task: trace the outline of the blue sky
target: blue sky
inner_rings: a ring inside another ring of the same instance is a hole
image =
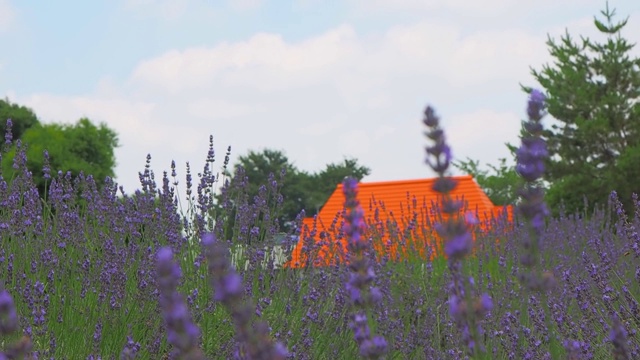
[[[493,0],[482,1],[452,0],[294,0],[290,1],[246,0],[138,0],[78,1],[0,0],[0,95],[32,108],[43,122],[74,122],[83,116],[107,124],[119,133],[122,146],[117,149],[117,180],[128,192],[137,188],[137,172],[143,169],[146,153],[151,153],[157,177],[176,159],[182,179],[186,160],[199,170],[205,160],[209,134],[213,135],[220,162],[227,145],[232,145],[233,159],[251,149],[272,148],[282,150],[301,170],[316,171],[328,164],[353,156],[372,169],[369,181],[417,178],[434,175],[423,164],[425,144],[420,114],[429,103],[440,113],[456,158],[470,157],[490,163],[508,155],[504,142],[516,142],[526,99],[518,84],[536,85],[529,73],[529,66],[539,69],[550,60],[545,43],[548,34],[557,39],[567,28],[571,34],[599,38],[592,20],[604,6],[604,1],[582,0],[549,1]],[[620,17],[631,16],[624,36],[632,42],[640,42],[640,10],[633,0],[609,1]]]

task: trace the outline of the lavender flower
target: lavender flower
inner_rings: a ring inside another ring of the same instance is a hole
[[[16,310],[15,305],[11,296],[5,289],[0,292],[0,334],[7,335],[12,333],[17,330],[18,326],[18,319]]]
[[[428,106],[425,111],[425,117],[423,122],[430,130],[426,135],[435,143],[426,149],[427,155],[426,163],[440,176],[433,185],[434,190],[443,195],[441,206],[442,212],[450,216],[445,222],[440,222],[436,227],[437,232],[445,239],[445,254],[452,260],[459,260],[471,252],[473,244],[472,238],[467,230],[467,226],[462,217],[456,216],[463,207],[463,202],[451,199],[449,193],[456,188],[457,184],[455,180],[448,178],[446,174],[450,164],[452,156],[450,147],[447,145],[444,132],[441,128],[439,118],[432,107]]]
[[[137,354],[140,350],[140,344],[136,342],[134,342],[132,337],[131,336],[127,336],[127,342],[124,347],[120,355],[120,359],[123,360],[133,360],[135,359]]]
[[[7,119],[6,123],[5,138],[5,147],[9,146],[11,145],[13,141],[12,126],[13,125],[11,119]]]
[[[618,317],[614,315],[613,319],[613,323],[610,331],[609,338],[614,347],[613,353],[614,359],[619,360],[625,360],[630,359],[627,342],[627,335],[626,331],[623,326]]]
[[[43,153],[44,160],[43,167],[43,175],[44,179],[48,180],[52,178],[51,177],[50,172],[51,174],[50,163],[49,154],[47,150],[44,150]]]
[[[181,295],[176,292],[177,286],[182,273],[180,267],[173,262],[171,249],[166,247],[159,250],[157,257],[157,275],[158,289],[160,293],[160,302],[168,333],[168,341],[174,346],[178,353],[185,359],[204,359],[204,356],[198,346],[200,331],[197,326],[193,323],[187,307]]]
[[[477,321],[493,308],[492,299],[487,294],[483,294],[474,302],[470,296],[474,283],[469,277],[469,283],[465,284],[460,261],[472,251],[473,245],[473,239],[468,227],[466,217],[460,214],[464,204],[459,200],[451,198],[450,193],[457,185],[456,181],[447,177],[447,173],[452,157],[451,150],[446,141],[444,131],[440,126],[440,120],[433,107],[429,106],[425,109],[423,123],[431,130],[425,135],[435,143],[426,149],[427,157],[426,162],[439,176],[433,186],[433,190],[442,194],[441,210],[445,215],[435,227],[437,232],[445,243],[444,250],[449,262],[449,269],[452,275],[451,293],[448,301],[451,318],[457,323],[471,356],[484,349],[479,342],[482,329]]]
[[[381,294],[379,289],[375,287],[366,288],[375,280],[375,272],[369,264],[365,253],[368,248],[368,242],[363,238],[365,226],[363,211],[357,198],[357,181],[353,178],[346,178],[343,182],[343,193],[345,197],[345,206],[346,212],[344,217],[345,221],[343,231],[347,238],[350,257],[350,266],[351,272],[349,280],[346,285],[346,290],[350,294],[352,303],[357,307],[352,319],[351,325],[355,339],[359,346],[361,356],[370,359],[379,359],[387,352],[387,343],[383,336],[372,336],[367,321],[366,309],[381,300]],[[367,296],[363,295],[368,292]]]
[[[544,115],[545,103],[545,96],[539,91],[535,89],[531,91],[527,107],[528,121],[523,123],[524,134],[521,140],[521,147],[516,151],[517,161],[516,170],[526,182],[520,191],[522,201],[517,210],[530,225],[531,233],[523,235],[522,245],[523,249],[520,259],[525,268],[533,268],[538,261],[539,237],[544,228],[544,220],[548,213],[544,200],[544,189],[538,182],[545,172],[544,161],[548,155],[545,142],[541,137],[543,128],[540,122]],[[521,281],[525,283],[528,288],[534,290],[539,290],[551,288],[554,282],[550,273],[542,274],[537,274],[530,271],[526,271],[520,274]]]
[[[287,349],[281,344],[272,340],[269,335],[269,328],[265,322],[258,321],[252,324],[254,308],[250,301],[242,302],[243,287],[242,278],[233,268],[230,262],[228,249],[221,243],[217,242],[213,233],[206,233],[202,239],[203,252],[208,262],[208,269],[214,289],[214,299],[222,303],[231,313],[236,329],[236,337],[240,345],[237,355],[240,359],[253,359],[276,360],[285,359],[288,355]]]
[[[23,336],[17,343],[13,344],[6,349],[4,353],[0,353],[0,359],[3,355],[7,359],[37,359],[36,355],[31,353],[33,346],[32,342],[29,336]],[[32,357],[26,357],[30,355]]]
[[[9,293],[0,287],[0,335],[10,335],[18,329],[18,317],[13,299]],[[0,352],[0,359],[11,359],[22,358],[30,352],[32,348],[32,342],[28,336],[23,336],[18,342],[9,346],[4,353]]]

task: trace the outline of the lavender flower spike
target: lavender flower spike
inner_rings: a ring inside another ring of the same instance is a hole
[[[425,134],[435,143],[426,149],[427,155],[426,162],[439,176],[433,186],[433,190],[443,195],[442,204],[442,212],[450,216],[457,215],[463,206],[463,202],[452,200],[449,194],[457,185],[456,181],[447,177],[446,174],[450,164],[452,155],[450,147],[446,143],[444,131],[440,126],[440,120],[431,106],[428,106],[423,114],[425,115],[423,123],[431,130]],[[448,220],[437,225],[436,229],[441,236],[445,241],[444,247],[445,253],[451,260],[461,259],[471,252],[473,244],[472,238],[462,217],[456,217]]]
[[[263,322],[256,322],[252,324],[252,315],[255,308],[250,302],[243,302],[242,297],[244,289],[241,276],[233,269],[229,259],[229,252],[226,246],[216,241],[214,233],[206,233],[203,237],[201,243],[204,255],[208,262],[208,270],[214,290],[214,299],[222,303],[230,312],[236,327],[236,338],[240,345],[237,355],[239,359],[262,360],[284,360],[289,355],[287,350],[281,343],[273,342],[269,335],[269,326]]]
[[[455,321],[462,334],[470,355],[474,355],[479,351],[485,351],[479,340],[482,332],[479,322],[480,318],[492,309],[493,305],[492,300],[487,294],[483,294],[474,301],[469,294],[473,291],[473,283],[465,284],[465,279],[462,275],[461,260],[471,252],[473,247],[473,240],[466,217],[459,213],[464,205],[462,201],[452,199],[450,193],[458,185],[455,181],[446,176],[452,156],[450,147],[446,144],[444,131],[440,126],[440,120],[432,107],[428,106],[425,111],[423,122],[429,130],[425,135],[435,143],[431,146],[426,148],[427,156],[427,163],[439,176],[432,189],[442,195],[441,211],[446,215],[435,227],[437,232],[444,241],[444,251],[448,258],[449,268],[452,275],[451,293],[448,301],[451,318]],[[476,310],[471,311],[472,307]]]
[[[381,300],[381,293],[377,287],[367,287],[375,278],[374,270],[368,263],[365,253],[369,242],[362,238],[365,227],[363,211],[357,198],[357,180],[347,177],[343,182],[343,191],[345,198],[345,222],[343,230],[348,240],[348,247],[350,254],[350,268],[352,272],[346,286],[347,291],[350,295],[352,302],[356,308],[351,324],[355,339],[359,346],[361,356],[370,359],[379,359],[387,352],[387,343],[383,336],[372,336],[367,321],[366,311],[367,307]],[[368,296],[363,295],[368,292]]]
[[[10,335],[18,329],[18,318],[16,308],[13,299],[9,293],[0,285],[0,335]],[[28,336],[24,336],[17,342],[7,347],[4,353],[0,351],[0,359],[16,359],[25,357],[32,349],[32,344],[30,339]]]
[[[181,276],[181,270],[179,266],[173,262],[171,249],[167,247],[160,249],[157,255],[157,275],[158,289],[160,293],[160,302],[168,333],[168,340],[174,347],[178,355],[182,359],[190,359],[197,360],[204,359],[204,355],[199,347],[199,342],[200,330],[192,321],[187,307],[182,296],[176,291],[179,280]]]
[[[10,334],[17,330],[18,326],[18,319],[16,310],[15,305],[11,296],[5,289],[0,292],[0,334],[5,335]]]
[[[516,170],[526,182],[520,191],[522,201],[517,210],[530,225],[531,232],[523,237],[522,246],[524,250],[521,256],[521,263],[526,268],[533,268],[538,261],[539,237],[544,228],[544,219],[549,213],[544,202],[544,188],[538,183],[544,174],[545,169],[544,162],[548,155],[545,142],[541,137],[543,128],[541,121],[545,114],[545,97],[540,91],[533,89],[530,94],[527,107],[528,121],[523,123],[524,134],[521,139],[521,147],[516,151],[517,161]],[[551,288],[554,282],[552,274],[538,274],[531,272],[525,272],[520,274],[521,281],[531,290],[539,290]]]
[[[517,159],[516,171],[528,182],[533,182],[544,176],[544,161],[548,155],[545,142],[540,136],[543,128],[540,122],[545,115],[543,111],[545,107],[544,103],[545,99],[544,95],[534,88],[531,92],[527,108],[529,119],[524,125],[524,129],[528,135],[522,138],[522,146],[516,151]]]
[[[625,360],[630,359],[629,350],[628,352],[627,335],[626,331],[624,328],[617,315],[613,315],[613,323],[610,331],[609,338],[614,347],[613,351],[614,359],[619,360]]]
[[[7,119],[6,123],[5,137],[5,147],[8,146],[10,146],[13,142],[12,126],[13,124],[11,119]]]

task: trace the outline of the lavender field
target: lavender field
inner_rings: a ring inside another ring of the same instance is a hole
[[[243,196],[243,181],[224,183],[224,178],[216,176],[213,143],[203,169],[185,174],[187,199],[178,199],[176,166],[156,181],[148,166],[140,175],[141,191],[128,195],[108,178],[101,188],[92,177],[50,173],[47,198],[41,199],[29,173],[23,151],[15,160],[16,178],[0,180],[0,279],[4,280],[0,298],[0,359],[354,359],[359,358],[422,359],[640,359],[640,236],[640,201],[634,197],[636,213],[627,215],[614,192],[607,206],[592,213],[548,216],[540,185],[547,150],[540,136],[544,114],[544,97],[534,89],[527,103],[526,135],[517,154],[523,186],[513,222],[495,218],[490,230],[482,232],[471,226],[473,218],[461,212],[465,205],[447,195],[455,184],[447,178],[452,153],[445,140],[445,127],[430,106],[425,112],[424,123],[427,129],[427,163],[441,176],[436,188],[442,193],[441,222],[435,227],[444,247],[432,262],[410,256],[398,261],[372,251],[374,243],[383,237],[380,224],[366,224],[357,197],[357,182],[345,179],[345,212],[338,236],[348,237],[348,263],[327,267],[283,268],[266,243],[281,233],[272,214],[281,202],[278,173],[254,199]],[[397,232],[399,241],[409,243],[418,231],[395,224],[383,224],[384,232]],[[223,225],[235,213],[235,225],[229,237]],[[222,187],[222,207],[215,206],[214,191]],[[411,212],[429,212],[417,202]],[[283,244],[284,254],[290,254],[294,243]],[[303,249],[313,255],[312,245]]]

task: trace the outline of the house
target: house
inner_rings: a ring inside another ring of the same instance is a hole
[[[442,219],[437,211],[441,198],[440,194],[431,189],[437,177],[425,179],[358,183],[358,199],[362,207],[367,228],[367,238],[372,238],[378,254],[386,254],[392,259],[402,259],[408,252],[417,253],[425,259],[441,253],[441,242],[432,226]],[[343,222],[342,215],[345,200],[342,191],[342,184],[339,184],[315,218],[305,218],[302,223],[300,238],[292,253],[292,259],[284,267],[301,267],[306,265],[308,249],[312,249],[313,265],[318,266],[328,265],[337,260],[343,261],[346,250],[346,239],[340,234]],[[453,198],[463,200],[465,204],[465,212],[471,212],[477,219],[476,230],[487,230],[500,217],[505,215],[511,220],[512,214],[509,208],[494,205],[470,175],[451,177],[457,181],[457,186],[450,194]]]

